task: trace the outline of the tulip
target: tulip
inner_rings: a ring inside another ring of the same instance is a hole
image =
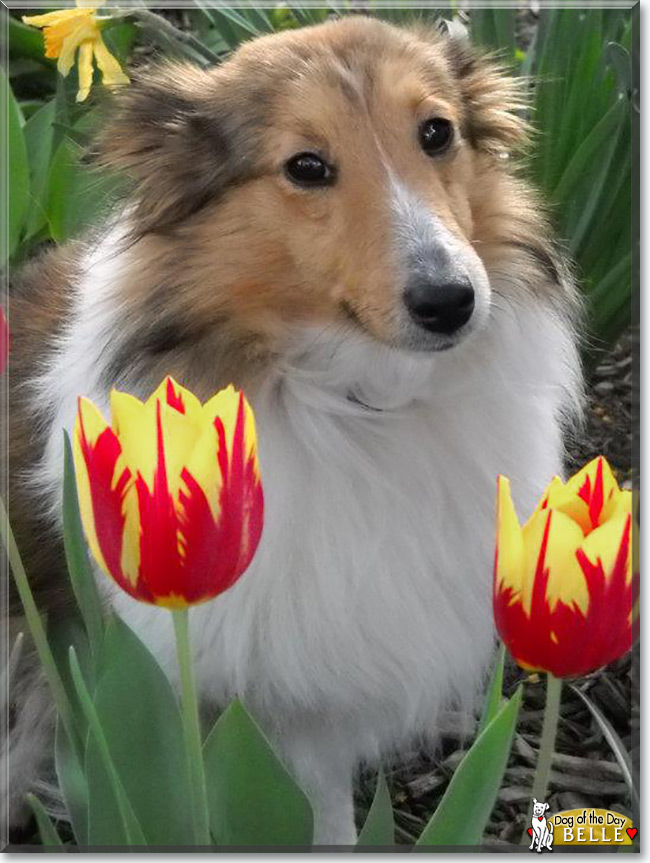
[[[66,78],[74,64],[76,54],[78,57],[79,88],[76,101],[81,102],[87,98],[92,84],[93,72],[93,57],[101,72],[104,86],[113,87],[129,83],[129,78],[123,71],[118,62],[110,53],[103,39],[101,32],[108,18],[96,18],[97,7],[105,1],[89,2],[77,0],[77,8],[59,10],[35,16],[23,16],[23,23],[43,29],[46,58],[58,59],[57,67],[60,74]]]
[[[202,405],[193,394],[168,377],[145,403],[132,396],[115,390],[111,394],[112,426],[108,424],[90,400],[80,398],[74,444],[75,464],[82,520],[91,551],[102,570],[130,595],[141,601],[175,609],[210,600],[232,586],[249,565],[260,540],[263,518],[263,494],[259,472],[253,414],[243,395],[230,386]]]
[[[638,573],[633,573],[632,494],[620,489],[606,459],[598,457],[565,483],[555,476],[544,493],[537,508],[521,527],[513,503],[507,478],[498,477],[497,506],[497,538],[494,571],[493,609],[497,631],[519,665],[527,669],[547,672],[546,703],[532,797],[544,800],[548,784],[560,707],[562,678],[588,673],[626,654],[638,632]]]
[[[499,634],[518,663],[524,668],[549,672],[560,677],[583,675],[620,657],[630,649],[638,627],[637,603],[639,575],[632,575],[632,494],[620,489],[605,458],[599,457],[585,467],[565,484],[557,477],[553,479],[532,516],[521,528],[512,502],[508,479],[498,478],[497,515],[497,544],[494,574],[494,615]]]
[[[260,541],[263,518],[263,495],[258,464],[253,412],[242,394],[229,385],[204,404],[168,376],[144,404],[129,394],[111,391],[112,423],[110,427],[92,402],[80,398],[74,441],[74,457],[81,517],[90,548],[100,568],[134,599],[169,608],[172,612],[180,680],[182,717],[192,796],[193,835],[196,845],[209,846],[211,841],[199,711],[191,660],[188,606],[214,598],[233,585],[249,565]]]

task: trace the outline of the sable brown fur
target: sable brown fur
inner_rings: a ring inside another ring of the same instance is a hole
[[[49,248],[27,265],[12,279],[10,301],[11,350],[8,370],[9,386],[8,438],[9,460],[9,513],[13,530],[27,572],[37,597],[46,595],[48,608],[56,610],[65,608],[70,599],[68,581],[59,576],[65,569],[63,549],[42,504],[34,496],[28,477],[29,470],[43,455],[46,435],[52,417],[33,411],[29,384],[41,370],[69,314],[71,303],[70,287],[76,277],[80,246],[72,243],[63,249]],[[20,610],[11,581],[10,604],[12,610]]]
[[[527,144],[527,126],[521,118],[522,86],[466,42],[423,30],[400,30],[367,18],[357,18],[265,37],[244,45],[226,64],[211,71],[171,64],[140,74],[118,98],[96,148],[98,162],[130,178],[125,214],[130,226],[129,274],[117,288],[123,317],[104,375],[106,385],[155,384],[170,372],[205,399],[229,381],[252,389],[284,351],[289,332],[298,324],[336,325],[343,319],[352,320],[382,342],[394,343],[393,289],[397,275],[389,254],[391,225],[378,147],[388,150],[398,169],[415,191],[432,206],[450,231],[471,243],[489,271],[512,297],[528,289],[565,308],[568,300],[563,268],[536,197],[513,172],[505,156]],[[34,582],[50,584],[63,559],[57,542],[49,543],[38,500],[31,496],[21,479],[40,456],[48,416],[31,414],[28,385],[65,320],[82,246],[52,251],[26,268],[13,289],[11,315],[13,333],[11,427],[12,520]],[[315,146],[329,159],[343,161],[336,195],[291,189],[282,168],[290,154]],[[453,119],[460,132],[454,156],[432,163],[418,151],[414,136],[420,118],[440,113]]]

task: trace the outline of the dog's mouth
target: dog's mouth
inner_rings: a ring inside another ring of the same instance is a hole
[[[344,321],[365,336],[397,350],[414,353],[439,353],[449,351],[461,343],[475,328],[472,321],[453,333],[449,334],[432,333],[421,327],[409,322],[399,327],[398,333],[390,338],[381,337],[368,327],[348,301],[342,300],[339,305]]]

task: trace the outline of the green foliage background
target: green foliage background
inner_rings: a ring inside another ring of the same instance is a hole
[[[495,7],[470,10],[467,19],[473,40],[496,53],[519,74],[529,76],[532,95],[531,121],[538,131],[526,170],[550,200],[557,232],[575,262],[578,281],[588,300],[589,327],[588,349],[609,345],[630,322],[636,237],[633,237],[632,126],[638,106],[633,67],[638,68],[638,46],[631,9],[568,8],[542,9],[532,43],[524,51],[516,45],[517,11]],[[8,19],[9,51],[8,75],[1,80],[9,126],[7,158],[10,166],[9,198],[3,193],[7,229],[3,233],[2,260],[18,264],[45,241],[62,242],[81,233],[109,207],[116,182],[80,167],[84,149],[98,120],[98,105],[102,100],[101,86],[96,86],[87,104],[75,104],[76,71],[65,80],[57,76],[55,63],[44,58],[42,34],[20,22],[18,13],[12,12]],[[332,2],[325,8],[294,5],[261,10],[245,4],[233,9],[213,0],[196,0],[192,7],[165,13],[131,7],[131,13],[104,32],[109,46],[123,63],[146,61],[157,55],[189,59],[206,66],[221,60],[241,43],[260,34],[318,23],[331,16],[351,14],[352,4]],[[423,19],[433,22],[454,17],[454,9],[374,8],[370,1],[364,11],[399,25]]]

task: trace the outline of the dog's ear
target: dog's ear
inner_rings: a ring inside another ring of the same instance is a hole
[[[535,798],[533,798],[533,804],[536,805],[537,805],[537,799]]]
[[[459,83],[466,110],[464,134],[475,148],[490,152],[506,152],[523,147],[528,141],[530,128],[524,116],[527,106],[527,83],[525,78],[512,76],[506,67],[473,45],[465,33],[452,29],[442,39],[442,44],[452,71]]]
[[[551,807],[550,806],[547,802],[545,805],[545,810],[547,810]]]
[[[245,146],[235,139],[237,133],[227,97],[221,105],[220,95],[228,89],[220,83],[221,69],[206,71],[191,65],[166,64],[135,76],[130,87],[121,89],[110,106],[107,121],[95,144],[98,163],[119,172],[131,180],[131,216],[135,232],[141,233],[168,228],[200,208],[241,175],[246,161]]]

